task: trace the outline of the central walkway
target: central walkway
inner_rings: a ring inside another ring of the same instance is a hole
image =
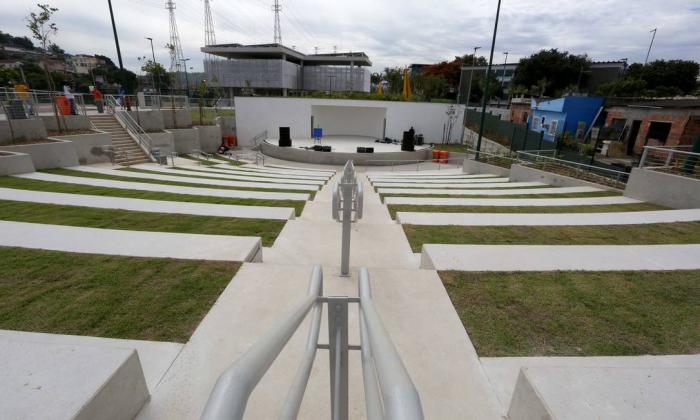
[[[179,419],[198,418],[219,375],[304,296],[313,264],[322,264],[324,273],[324,296],[357,296],[357,273],[359,267],[369,267],[373,295],[382,319],[420,394],[426,418],[445,419],[457,418],[500,419],[498,401],[487,380],[475,351],[445,291],[436,271],[419,269],[419,260],[413,253],[400,225],[393,220],[363,173],[357,173],[365,191],[364,217],[352,227],[351,252],[351,277],[339,277],[341,225],[331,219],[331,189],[339,174],[321,189],[297,219],[288,221],[272,247],[263,249],[263,263],[245,263],[202,322],[155,390],[138,418]],[[285,397],[300,361],[308,330],[308,318],[290,341],[253,393],[247,407],[246,418],[265,419],[278,417]],[[311,419],[328,417],[330,412],[329,362],[327,351],[319,349],[298,418]],[[351,351],[349,362],[350,380],[350,419],[365,418],[364,395],[359,351]],[[350,307],[350,344],[359,344],[358,313],[356,305]],[[325,307],[319,343],[328,343]]]

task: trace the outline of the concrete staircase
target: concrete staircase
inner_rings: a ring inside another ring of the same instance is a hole
[[[89,117],[95,127],[99,130],[107,132],[111,135],[112,142],[115,152],[115,163],[126,166],[136,164],[149,162],[148,157],[141,148],[128,133],[119,123],[113,115],[105,114],[100,115],[93,115]]]

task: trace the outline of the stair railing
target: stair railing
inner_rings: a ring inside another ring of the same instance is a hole
[[[127,110],[121,109],[121,107],[113,95],[105,95],[105,104],[108,110],[108,112],[112,114],[122,126],[144,151],[151,161],[155,162],[156,160],[152,153],[153,141],[149,134],[138,124]]]
[[[292,420],[297,418],[312,369],[317,350],[328,350],[330,365],[331,420],[348,420],[348,354],[350,350],[359,350],[361,354],[367,418],[371,420],[420,420],[424,418],[420,397],[391,339],[382,322],[371,296],[368,269],[360,268],[358,289],[359,297],[336,296],[330,297],[322,296],[323,284],[322,267],[318,265],[313,268],[306,295],[298,303],[227,369],[218,378],[201,416],[202,420],[238,420],[243,418],[248,399],[259,382],[310,311],[311,321],[303,356],[282,407],[281,419]],[[360,335],[360,346],[349,344],[348,325],[348,308],[351,303],[359,303]],[[322,313],[324,302],[328,308],[329,344],[318,344]]]

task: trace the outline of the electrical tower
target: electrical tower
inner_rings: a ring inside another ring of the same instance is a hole
[[[174,73],[175,82],[177,86],[181,86],[179,74],[183,65],[182,61],[184,58],[179,37],[175,15],[175,1],[171,0],[166,0],[165,7],[169,12],[169,21],[170,41],[167,47],[169,49],[171,61],[170,68],[170,72]]]
[[[283,9],[279,2],[279,0],[275,0],[272,6],[272,10],[275,14],[274,19],[274,44],[281,44],[282,42],[281,30],[279,13]]]
[[[204,0],[205,26],[205,46],[214,45],[216,44],[216,40],[213,21],[210,5],[210,0]],[[208,53],[207,56],[211,56]]]

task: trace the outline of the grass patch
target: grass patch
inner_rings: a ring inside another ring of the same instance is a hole
[[[571,193],[561,194],[517,194],[500,196],[488,195],[457,195],[435,194],[420,195],[412,194],[380,194],[380,197],[383,203],[386,197],[405,197],[428,198],[492,198],[505,198],[509,199],[514,198],[577,198],[598,197],[619,196],[622,194],[609,191],[601,191],[599,192]]]
[[[433,144],[433,149],[436,150],[446,150],[450,152],[461,153],[466,153],[468,149],[466,145],[458,144],[439,144],[435,143],[437,144]]]
[[[240,263],[230,262],[182,260],[95,255],[5,247],[0,247],[0,258],[3,262],[3,268],[0,272],[0,328],[5,329],[62,334],[86,335],[116,338],[186,342],[202,319],[240,267]]]
[[[286,222],[282,220],[254,219],[144,212],[85,207],[0,200],[0,220],[111,229],[164,232],[243,236],[260,236],[264,246],[271,246]]]
[[[270,192],[299,193],[310,194],[310,200],[314,198],[316,191],[309,191],[289,189],[264,189],[252,187],[232,187],[216,185],[202,184],[172,181],[164,181],[147,178],[135,178],[112,175],[74,170],[63,168],[47,169],[38,171],[59,175],[101,179],[130,182],[135,182],[153,184],[199,188],[230,190],[242,190],[247,191]],[[165,175],[160,172],[159,175]]]
[[[676,223],[666,223],[631,225],[583,226],[443,226],[421,225],[402,225],[413,251],[419,253],[423,244],[466,244],[511,245],[615,245],[658,244],[691,244],[700,242],[700,222],[680,222]]]
[[[396,212],[429,212],[452,213],[587,213],[610,212],[642,211],[665,210],[669,208],[649,203],[635,203],[631,204],[597,205],[565,206],[440,206],[418,205],[387,205],[392,219],[395,219]]]
[[[37,191],[92,195],[170,201],[216,204],[263,206],[274,207],[290,207],[295,209],[296,215],[300,216],[306,202],[295,200],[273,200],[209,196],[180,194],[102,187],[29,179],[6,176],[1,176],[0,181],[0,187]]]
[[[700,270],[687,271],[641,272],[521,272],[516,273],[458,272],[439,272],[447,292],[479,355],[483,357],[538,356],[621,356],[626,355],[697,354],[700,350],[700,281]]]
[[[176,157],[198,162],[203,165],[208,166],[212,166],[217,164],[217,162],[212,162],[211,160],[207,160],[202,158],[195,157],[188,155],[179,155]],[[121,168],[124,169],[132,169],[130,168]]]
[[[233,175],[240,176],[255,177],[261,180],[261,181],[275,183],[287,179],[292,179],[300,181],[310,181],[314,182],[321,181],[325,183],[327,181],[319,178],[315,179],[298,178],[298,176],[293,175],[283,174],[285,178],[269,176],[277,174],[262,173],[258,173],[247,171],[233,171],[226,168],[222,168],[218,167],[213,169],[217,170],[221,169],[227,173],[208,172],[201,169],[186,167],[170,167],[175,173],[180,172],[179,175],[186,174],[197,176],[210,176],[214,177],[219,176],[228,176]],[[230,180],[226,178],[216,178],[219,179]]]
[[[215,110],[210,108],[204,109],[202,110],[201,121],[200,120],[200,113],[198,105],[194,105],[191,109],[191,116],[193,124],[197,125],[201,124],[208,125],[214,125],[216,117],[234,116],[235,114],[233,109],[219,109]]]

